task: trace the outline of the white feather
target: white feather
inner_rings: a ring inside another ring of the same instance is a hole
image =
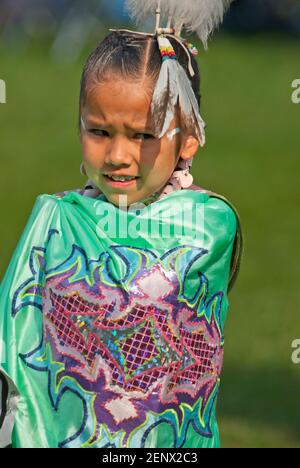
[[[138,22],[141,21],[151,14],[154,15],[157,7],[157,0],[126,0],[125,5],[125,6],[129,13],[131,17],[137,20]]]
[[[187,133],[195,136],[203,147],[205,143],[205,124],[199,113],[199,107],[190,82],[186,72],[177,60],[168,60],[163,62],[158,80],[154,92],[152,100],[152,112],[156,134],[160,137],[163,137],[169,129],[171,123],[174,117],[177,104],[179,104],[180,120]]]
[[[206,48],[207,42],[210,36],[223,20],[224,14],[234,0],[161,0],[161,12],[163,20],[172,16],[172,24],[175,28],[179,25],[184,24],[184,28],[189,32],[196,32]],[[139,22],[144,19],[149,15],[154,15],[158,2],[157,0],[126,0],[127,8],[131,16]]]

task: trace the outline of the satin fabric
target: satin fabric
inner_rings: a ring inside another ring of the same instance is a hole
[[[224,344],[224,325],[228,309],[228,285],[233,246],[237,230],[237,218],[232,208],[222,200],[191,190],[182,190],[171,193],[137,212],[122,210],[109,203],[103,194],[94,199],[72,191],[62,198],[51,195],[39,195],[1,285],[0,314],[0,369],[17,388],[19,396],[12,441],[13,447],[133,447],[160,448],[184,447],[193,448],[216,447],[220,445],[216,413]],[[153,231],[168,228],[152,237],[145,219],[156,222]],[[185,232],[178,234],[182,218]]]

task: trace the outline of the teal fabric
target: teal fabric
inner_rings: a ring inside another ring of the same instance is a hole
[[[103,195],[93,198],[72,191],[60,199],[53,195],[39,195],[1,285],[0,308],[1,369],[16,386],[19,393],[13,436],[13,447],[144,447],[148,448],[177,447],[216,447],[220,445],[216,413],[224,345],[224,325],[229,306],[227,292],[233,246],[237,230],[237,218],[232,208],[222,200],[191,190],[173,192],[137,212],[122,210],[109,203]]]

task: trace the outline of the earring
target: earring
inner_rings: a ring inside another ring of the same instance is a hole
[[[184,161],[184,163],[182,166],[182,171],[180,171],[178,178],[179,178],[180,184],[183,189],[189,188],[193,183],[194,180],[192,175],[190,172],[190,166],[188,161]]]
[[[87,175],[86,172],[83,161],[80,166],[80,173],[85,176]]]

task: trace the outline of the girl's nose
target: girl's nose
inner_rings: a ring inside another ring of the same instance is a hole
[[[120,136],[116,136],[112,138],[106,154],[105,160],[105,164],[109,165],[118,166],[125,165],[129,167],[132,161],[132,156],[128,147],[126,143],[126,139]]]

